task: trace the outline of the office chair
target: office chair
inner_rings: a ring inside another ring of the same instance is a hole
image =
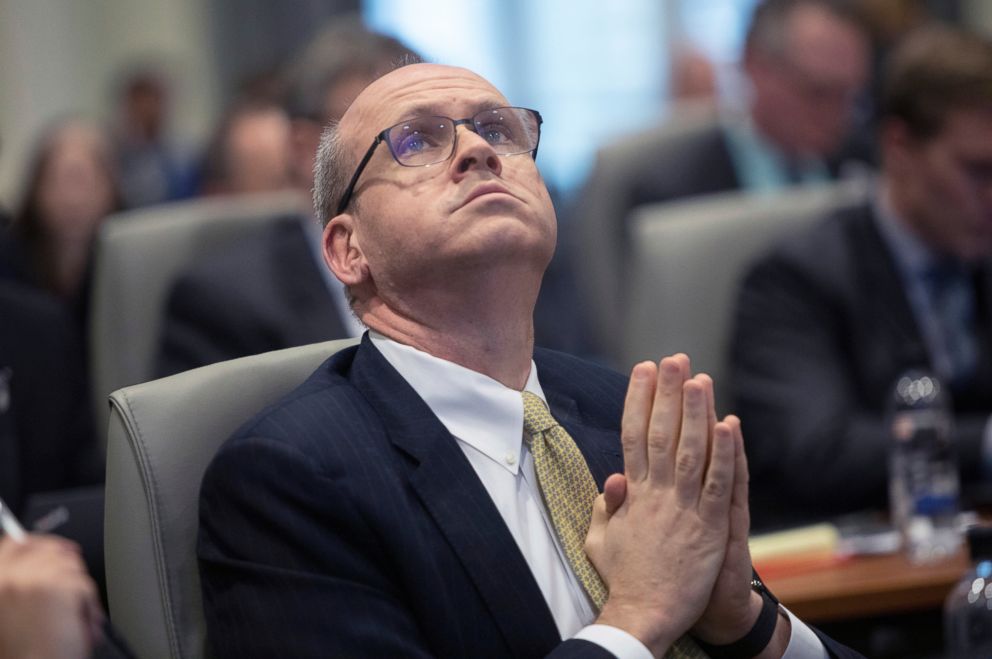
[[[221,444],[251,416],[296,387],[330,355],[357,342],[354,338],[286,349],[214,364],[165,378],[119,389],[110,396],[111,411],[108,438],[105,525],[105,555],[111,620],[138,656],[147,658],[202,659],[208,656],[196,553],[199,487],[204,471]]]
[[[154,378],[155,361],[160,342],[160,329],[169,291],[177,276],[200,255],[236,241],[246,235],[294,215],[310,213],[306,198],[293,192],[204,199],[146,208],[117,214],[104,222],[97,238],[91,295],[89,340],[94,418],[99,429],[106,428],[108,415],[107,396],[116,389]]]
[[[728,342],[738,288],[748,266],[762,253],[791,232],[800,231],[833,210],[865,201],[868,185],[860,180],[836,184],[796,188],[776,195],[757,195],[737,191],[683,202],[652,205],[637,209],[633,215],[627,303],[623,312],[621,367],[628,368],[639,361],[680,352],[689,354],[694,372],[706,372],[714,378],[718,410],[729,401],[726,393]]]

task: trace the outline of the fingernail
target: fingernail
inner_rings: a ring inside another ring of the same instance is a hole
[[[650,369],[651,364],[647,362],[642,362],[634,366],[632,375],[635,379],[642,380],[650,379],[652,376]]]

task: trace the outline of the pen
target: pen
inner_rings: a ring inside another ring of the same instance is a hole
[[[8,505],[0,497],[0,527],[14,542],[22,543],[26,541],[26,532],[13,514]]]

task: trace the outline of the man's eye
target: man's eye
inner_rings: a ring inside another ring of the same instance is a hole
[[[507,125],[500,124],[485,125],[480,128],[480,133],[486,141],[493,145],[504,144],[512,142],[513,138],[512,132]]]
[[[415,132],[403,137],[403,138],[395,148],[397,155],[401,157],[418,154],[433,147],[434,143],[429,136],[419,132]]]

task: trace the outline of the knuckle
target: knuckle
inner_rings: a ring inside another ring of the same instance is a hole
[[[649,448],[661,452],[666,452],[672,444],[671,437],[666,433],[662,431],[649,431],[647,438],[647,441]]]
[[[678,455],[676,463],[677,473],[681,476],[687,476],[695,474],[699,471],[700,463],[700,456],[692,452],[683,452]]]
[[[724,481],[717,479],[711,479],[706,482],[703,491],[703,495],[707,498],[715,500],[726,498],[729,491],[729,487]]]
[[[623,428],[621,431],[621,441],[622,445],[629,448],[638,445],[641,441],[641,436],[637,432],[627,428]]]

